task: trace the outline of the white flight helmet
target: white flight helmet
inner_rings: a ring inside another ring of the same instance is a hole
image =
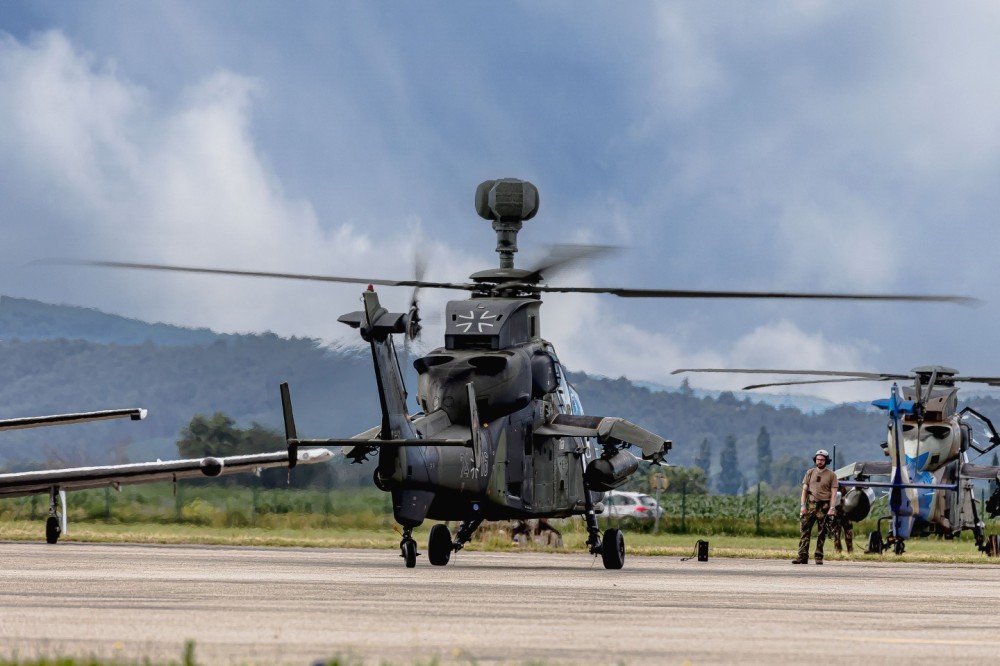
[[[828,451],[824,449],[820,449],[813,455],[813,462],[816,463],[816,458],[821,455],[825,457],[826,463],[829,463],[831,459],[830,455]]]

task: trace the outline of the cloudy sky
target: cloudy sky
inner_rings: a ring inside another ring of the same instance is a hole
[[[945,364],[969,373],[1000,375],[997,237],[1000,189],[1000,4],[805,0],[796,2],[579,3],[165,2],[5,2],[0,23],[0,294],[97,308],[133,317],[227,331],[271,331],[340,341],[351,334],[335,317],[357,307],[358,288],[27,265],[44,257],[75,257],[403,279],[412,276],[415,246],[431,256],[427,279],[459,281],[497,263],[494,233],[472,208],[475,186],[485,178],[529,178],[541,191],[541,211],[521,232],[519,262],[553,243],[605,243],[628,249],[559,278],[565,284],[675,288],[966,294],[986,300],[985,306],[777,302],[626,301],[609,296],[549,296],[542,328],[569,368],[676,385],[671,369],[688,366],[777,367],[903,371],[918,365]],[[871,385],[837,385],[808,392],[838,398],[871,397]],[[740,387],[741,378],[698,376],[693,386]],[[426,294],[425,313],[429,319],[453,294]],[[382,299],[400,310],[409,293],[387,290]],[[422,341],[429,350],[440,337],[432,325]]]

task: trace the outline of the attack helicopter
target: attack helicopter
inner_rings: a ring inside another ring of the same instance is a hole
[[[842,508],[846,517],[853,522],[864,520],[869,515],[877,493],[888,496],[888,514],[877,519],[877,527],[868,537],[868,552],[880,553],[891,548],[896,555],[904,553],[906,538],[937,533],[950,540],[966,529],[972,532],[978,549],[990,556],[999,556],[997,535],[987,536],[974,495],[973,481],[1000,481],[1000,467],[972,463],[969,455],[980,457],[1000,446],[1000,437],[989,418],[969,406],[958,411],[958,383],[976,383],[1000,387],[1000,377],[964,376],[954,369],[942,366],[920,366],[907,373],[888,373],[761,369],[681,369],[673,372],[720,372],[758,374],[823,376],[827,379],[774,382],[748,385],[745,390],[769,387],[852,381],[893,381],[890,397],[871,402],[889,415],[887,438],[880,444],[888,460],[856,462],[836,470],[840,487],[849,488],[841,497]],[[1000,484],[984,507],[991,517],[1000,516]],[[882,521],[890,523],[887,535],[882,537]],[[896,382],[912,380],[912,385],[899,386]]]
[[[466,283],[381,279],[295,274],[107,261],[60,261],[102,267],[363,284],[363,309],[340,316],[339,321],[355,329],[371,350],[381,415],[380,424],[349,439],[311,439],[298,436],[289,386],[281,384],[282,407],[291,468],[301,447],[344,446],[346,457],[358,464],[376,456],[373,484],[391,494],[395,520],[403,527],[399,553],[407,567],[414,567],[419,555],[412,531],[426,520],[460,521],[455,537],[444,523],[431,526],[427,550],[429,563],[443,567],[466,544],[484,521],[585,516],[588,550],[610,570],[624,566],[624,536],[614,527],[601,534],[597,519],[604,493],[621,485],[639,468],[640,460],[662,464],[672,441],[618,417],[586,415],[552,344],[541,337],[541,297],[549,293],[597,293],[629,298],[754,298],[966,302],[971,299],[947,296],[678,290],[558,286],[546,284],[543,277],[564,265],[599,253],[601,248],[579,246],[557,252],[531,269],[514,268],[518,233],[539,209],[539,191],[528,181],[507,178],[480,183],[475,198],[476,213],[493,225],[501,266],[474,273]],[[470,298],[447,303],[443,346],[415,360],[418,411],[411,414],[394,336],[413,339],[421,329],[417,292],[426,287],[470,292]],[[408,312],[392,313],[382,306],[374,286],[413,288]]]

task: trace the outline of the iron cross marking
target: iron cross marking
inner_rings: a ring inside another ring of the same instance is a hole
[[[484,326],[491,329],[495,327],[498,315],[494,314],[491,315],[489,310],[483,309],[477,318],[475,310],[470,310],[469,315],[458,315],[458,319],[465,319],[470,321],[461,322],[456,324],[457,327],[462,329],[467,334],[473,326],[476,326],[476,333],[484,333]],[[494,320],[492,322],[487,320]]]

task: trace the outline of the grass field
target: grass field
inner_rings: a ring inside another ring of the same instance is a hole
[[[400,536],[394,529],[351,528],[243,528],[212,527],[184,524],[133,523],[114,524],[86,521],[73,524],[61,541],[123,543],[198,544],[246,546],[397,549]],[[709,540],[710,557],[725,557],[777,559],[794,558],[797,547],[797,537],[786,537],[690,533],[686,534],[633,532],[624,527],[628,554],[638,556],[669,556],[684,557],[692,555],[697,539]],[[967,563],[998,565],[1000,560],[986,557],[977,551],[971,538],[945,540],[934,537],[910,539],[903,555],[865,555],[860,533],[855,533],[858,538],[853,556],[834,554],[832,542],[827,542],[826,555],[827,561],[853,560]],[[468,544],[467,551],[514,551],[526,549],[585,554],[586,533],[580,519],[552,522],[563,533],[564,545],[558,549],[513,544],[505,531],[488,530]],[[0,541],[44,541],[43,521],[16,520],[0,523]],[[431,522],[413,532],[420,545],[425,544]]]
[[[213,485],[180,486],[176,495],[169,484],[126,487],[121,492],[94,490],[70,494],[68,508],[69,528],[62,541],[317,547],[322,548],[397,548],[400,536],[392,516],[389,495],[370,488],[331,490],[259,489]],[[668,517],[660,523],[661,534],[652,534],[652,522],[620,524],[601,517],[601,529],[617,525],[625,531],[628,553],[635,555],[691,556],[698,538],[710,541],[710,557],[794,558],[798,539],[797,498],[765,497],[758,508],[755,497],[694,495],[684,499],[671,494],[662,499]],[[0,540],[43,541],[47,499],[36,496],[0,501]],[[910,561],[1000,563],[979,553],[968,533],[952,541],[931,537],[910,539],[902,559]],[[564,537],[560,552],[585,553],[586,532],[582,518],[551,521]],[[483,526],[467,550],[515,550],[532,546],[512,544],[509,532]],[[896,555],[863,555],[868,532],[876,527],[871,519],[855,525],[855,559],[894,560]],[[415,531],[418,543],[425,545],[430,522]],[[832,541],[827,541],[827,558],[836,561]],[[996,520],[986,525],[989,534],[1000,531]],[[879,515],[885,511],[877,504],[872,514]]]

